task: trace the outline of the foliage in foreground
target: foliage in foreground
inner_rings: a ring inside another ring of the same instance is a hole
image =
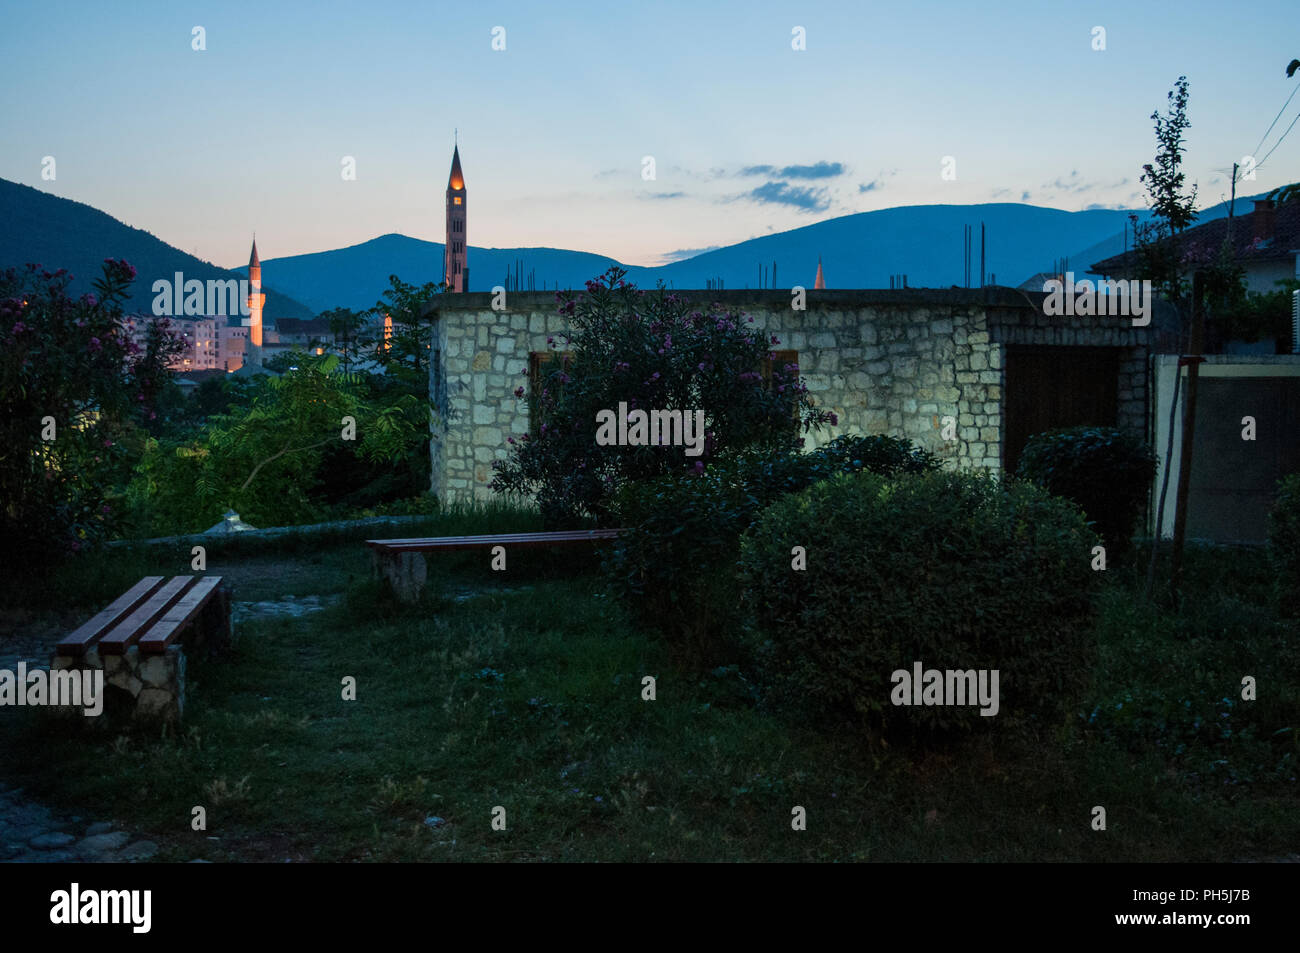
[[[495,463],[494,491],[535,496],[545,518],[556,525],[588,516],[606,520],[613,498],[627,482],[704,469],[713,460],[748,449],[787,450],[802,445],[798,432],[836,423],[835,415],[815,408],[795,365],[776,364],[777,338],[766,339],[744,316],[711,305],[707,311],[696,310],[684,298],[661,289],[647,293],[622,280],[624,271],[614,267],[598,280],[588,281],[586,293],[570,298],[557,294],[560,314],[568,316],[570,329],[562,347],[551,339],[553,354],[532,394],[519,387],[515,396],[527,400],[538,431],[510,438],[510,457]],[[691,422],[702,411],[703,430],[693,453],[684,446],[608,445],[598,442],[598,423],[606,413],[618,414],[624,406],[630,415],[652,411],[679,411]]]
[[[1017,474],[1054,494],[1074,501],[1080,505],[1107,546],[1117,552],[1128,550],[1157,468],[1156,457],[1141,440],[1123,431],[1110,427],[1080,426],[1049,431],[1031,436],[1021,456]]]
[[[884,475],[927,472],[939,468],[938,458],[903,439],[880,435],[844,435],[809,453],[749,452],[713,464],[701,473],[673,473],[627,485],[614,504],[618,523],[627,530],[614,544],[605,567],[612,588],[643,627],[663,633],[685,655],[710,664],[725,661],[734,648],[741,589],[736,575],[741,539],[762,508],[778,498],[839,474],[865,470]]]
[[[1076,508],[1032,485],[951,471],[889,478],[867,473],[835,477],[773,504],[761,514],[742,542],[741,570],[760,682],[774,705],[809,718],[858,722],[891,735],[958,733],[1029,717],[1041,724],[1061,724],[1087,685],[1096,650],[1092,600],[1098,580],[1089,565],[1095,540]],[[926,669],[1000,671],[1000,714],[984,718],[975,706],[893,706],[891,673],[911,669],[916,661]],[[792,560],[793,545],[807,552],[807,570],[797,569]]]

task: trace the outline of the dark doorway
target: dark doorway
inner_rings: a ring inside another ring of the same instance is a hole
[[[1026,347],[1008,346],[1006,358],[1003,433],[1003,467],[1005,473],[1014,473],[1025,444],[1032,435],[1056,428],[1083,425],[1114,426],[1117,422],[1119,349],[1078,347]]]

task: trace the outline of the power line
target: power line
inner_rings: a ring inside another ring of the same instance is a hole
[[[1268,135],[1274,127],[1297,92],[1300,92],[1300,84],[1297,84],[1296,89],[1294,89],[1277,114],[1257,145],[1256,149],[1252,151],[1251,155],[1256,154],[1262,146]]]
[[[1296,116],[1278,141],[1260,161],[1256,163],[1255,168],[1257,171],[1263,163],[1281,144],[1285,139],[1287,135],[1300,119],[1300,112]]]

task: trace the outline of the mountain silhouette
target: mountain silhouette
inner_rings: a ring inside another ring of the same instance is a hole
[[[136,268],[137,275],[124,308],[128,313],[152,313],[153,282],[159,278],[174,281],[175,272],[181,272],[185,279],[245,279],[246,268],[242,273],[221,267],[176,249],[144,230],[134,228],[89,205],[56,196],[28,186],[0,179],[0,220],[6,224],[0,231],[0,269],[35,263],[52,272],[64,267],[74,276],[69,288],[75,294],[91,291],[106,258],[123,258]],[[268,288],[264,269],[265,316],[269,322],[282,317],[305,318],[314,314],[308,307],[275,289]]]

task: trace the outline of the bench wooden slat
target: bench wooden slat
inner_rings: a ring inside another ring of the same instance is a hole
[[[201,612],[216,591],[222,580],[221,576],[206,576],[199,579],[166,613],[161,620],[140,637],[138,644],[141,653],[161,653],[173,642],[187,624]]]
[[[56,650],[59,655],[82,655],[120,622],[163,584],[165,576],[146,576],[106,608],[73,632],[64,637],[58,644]]]
[[[145,630],[163,616],[171,605],[194,581],[194,576],[176,576],[167,582],[124,620],[101,638],[99,645],[101,654],[123,654],[128,646],[134,643]]]
[[[381,540],[366,540],[367,544],[375,548],[393,551],[411,551],[445,549],[462,549],[481,548],[496,545],[529,546],[542,546],[612,539],[623,533],[621,529],[563,531],[544,533],[505,534],[485,536],[467,536]]]

